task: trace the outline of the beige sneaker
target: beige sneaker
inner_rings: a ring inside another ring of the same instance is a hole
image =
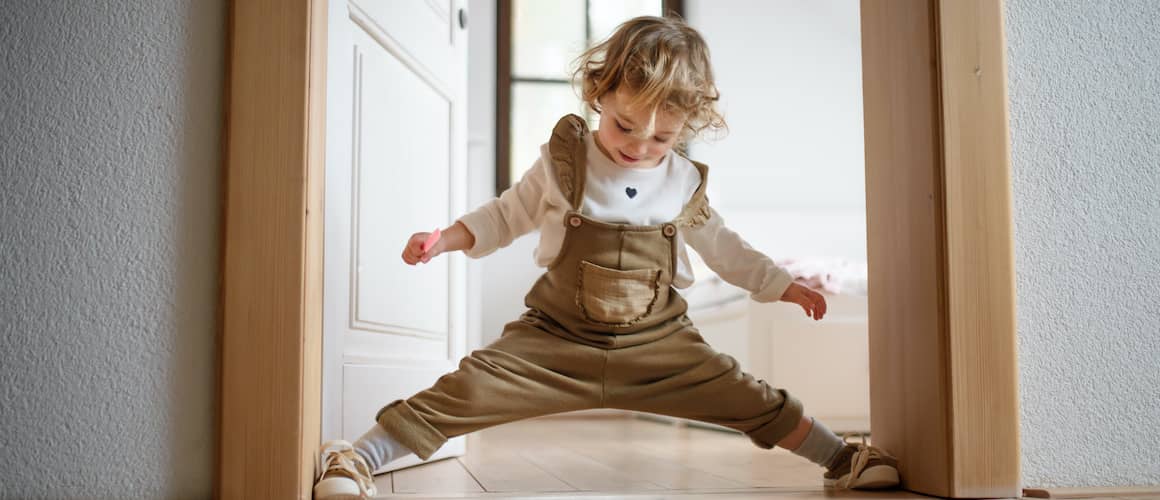
[[[322,444],[320,451],[321,462],[316,468],[320,473],[313,490],[315,500],[330,499],[365,499],[377,494],[373,479],[373,474],[365,460],[355,452],[350,442],[343,440],[332,440]]]
[[[845,489],[878,489],[894,487],[900,484],[897,459],[881,449],[867,445],[863,434],[861,444],[847,443],[844,448],[840,450],[833,469],[827,471],[824,475],[824,486]],[[843,441],[848,438],[843,435]]]

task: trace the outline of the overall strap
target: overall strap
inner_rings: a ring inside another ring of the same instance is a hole
[[[704,224],[710,218],[710,211],[708,199],[706,193],[706,188],[708,176],[708,166],[701,162],[690,160],[700,173],[701,179],[700,184],[688,203],[683,208],[680,214],[674,222],[678,225],[689,227],[696,227]]]
[[[565,196],[571,203],[574,210],[580,211],[584,194],[587,160],[586,156],[587,150],[585,138],[589,131],[584,119],[574,114],[570,114],[561,118],[554,128],[548,147],[559,187]]]

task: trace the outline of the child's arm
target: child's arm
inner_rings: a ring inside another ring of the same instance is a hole
[[[550,182],[542,159],[537,159],[530,170],[515,184],[507,189],[497,198],[464,215],[443,232],[438,241],[424,253],[420,247],[431,233],[423,232],[413,234],[406,244],[402,256],[406,264],[426,263],[432,258],[444,252],[462,250],[468,257],[477,258],[482,257],[510,244],[514,239],[538,227],[542,221],[548,203],[555,201],[549,193],[558,194],[558,188]]]
[[[772,259],[753,248],[735,232],[726,227],[720,214],[710,207],[710,216],[704,224],[694,228],[686,228],[683,232],[685,239],[701,256],[708,266],[726,281],[751,292],[751,298],[758,302],[786,301],[799,304],[811,318],[821,319],[827,308],[822,295],[804,286],[793,282],[793,276],[773,263]]]

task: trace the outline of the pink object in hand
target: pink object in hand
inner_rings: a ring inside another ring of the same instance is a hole
[[[437,227],[428,237],[421,246],[421,250],[424,254],[434,245],[437,243],[441,236],[441,231]]]

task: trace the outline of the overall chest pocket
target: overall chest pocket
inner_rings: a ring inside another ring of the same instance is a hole
[[[620,270],[612,269],[581,260],[579,272],[577,303],[585,318],[591,321],[611,326],[627,326],[644,318],[650,313],[657,300],[659,294],[661,269]]]

